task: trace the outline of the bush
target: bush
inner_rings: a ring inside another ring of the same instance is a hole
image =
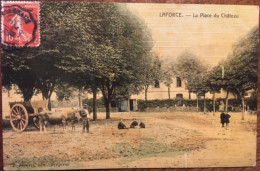
[[[140,111],[144,111],[149,107],[157,107],[159,106],[160,108],[164,107],[168,107],[175,106],[176,102],[176,100],[172,99],[169,100],[169,99],[165,100],[146,100],[148,101],[142,100],[138,100],[138,107]]]
[[[92,107],[93,105],[93,98],[89,98],[91,99],[84,99],[83,101],[83,105],[86,104],[87,104],[87,105]],[[99,107],[103,107],[104,105],[104,99],[102,98],[98,99],[96,101],[96,106]]]
[[[138,100],[138,107],[140,111],[146,111],[146,110],[148,107],[153,108],[158,107],[162,108],[163,107],[168,107],[166,108],[173,106],[183,106],[183,104],[187,107],[196,107],[197,105],[197,100],[195,99],[169,99],[165,100],[146,100],[148,101],[142,100]],[[209,111],[213,111],[213,100],[209,99],[205,99],[206,103],[206,109]],[[204,99],[199,99],[198,104],[200,112],[204,110]],[[215,106],[217,111],[219,108],[219,106],[220,102],[218,101],[216,101]]]

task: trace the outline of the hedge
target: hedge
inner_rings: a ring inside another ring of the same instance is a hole
[[[163,107],[168,107],[166,108],[173,106],[183,106],[184,103],[186,107],[196,107],[197,105],[197,100],[195,99],[168,99],[166,100],[146,100],[148,101],[142,100],[138,100],[138,105],[139,111],[147,111],[145,110],[149,107],[153,108],[158,107],[162,108]],[[246,99],[246,103],[249,107],[252,110],[256,110],[257,106],[257,99]],[[228,101],[229,106],[238,107],[242,106],[241,105],[241,100],[239,99],[229,99],[229,103]],[[208,111],[213,111],[213,100],[211,99],[205,99],[207,112]],[[224,103],[225,99],[216,99],[215,104],[215,108],[217,112],[219,110],[220,102],[223,101]],[[199,110],[202,111],[204,110],[204,99],[200,99],[198,100]]]

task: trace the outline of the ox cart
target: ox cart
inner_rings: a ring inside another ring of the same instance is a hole
[[[16,102],[10,102],[9,104],[11,109],[10,116],[10,123],[13,129],[18,132],[21,132],[25,130],[29,123],[33,123],[38,129],[39,127],[37,122],[36,122],[39,108],[46,109],[47,109],[48,102],[47,100],[43,100],[41,101],[34,101]]]

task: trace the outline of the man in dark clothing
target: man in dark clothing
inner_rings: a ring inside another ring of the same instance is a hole
[[[122,121],[122,119],[118,124],[118,129],[127,129],[125,125]]]
[[[227,122],[226,121],[225,113],[222,112],[220,116],[220,121],[222,125],[223,128],[225,126],[223,125]]]
[[[230,122],[229,118],[231,117],[227,112],[225,115],[226,125],[226,127],[228,127]]]
[[[141,121],[139,125],[140,127],[141,128],[145,128],[145,124],[142,122]]]
[[[134,117],[132,124],[131,122],[130,128],[134,128],[139,125],[138,124],[138,123]]]
[[[79,111],[79,112],[82,118],[82,119],[83,128],[82,133],[84,133],[86,129],[88,134],[89,130],[90,124],[90,115],[87,109],[82,109],[80,110]]]

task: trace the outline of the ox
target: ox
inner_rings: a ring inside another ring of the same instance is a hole
[[[55,110],[54,112],[49,111],[45,111],[41,108],[39,108],[37,117],[33,118],[34,123],[39,126],[40,130],[40,132],[44,131],[47,132],[46,130],[46,126],[48,123],[53,124],[59,124],[62,126],[63,130],[63,132],[66,132],[66,126],[70,121],[72,124],[72,131],[75,131],[75,124],[80,116],[77,109],[72,108],[62,109]],[[55,127],[54,130],[55,132]]]

